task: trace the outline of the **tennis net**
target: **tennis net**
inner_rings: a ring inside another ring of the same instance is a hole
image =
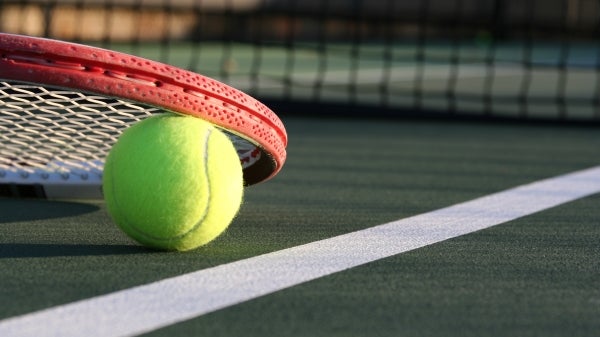
[[[0,0],[0,31],[46,37],[98,45],[172,64],[210,76],[245,91],[267,103],[280,113],[350,114],[400,116],[439,116],[600,123],[600,39],[600,2],[591,0],[430,0],[413,1],[391,0],[140,0]]]

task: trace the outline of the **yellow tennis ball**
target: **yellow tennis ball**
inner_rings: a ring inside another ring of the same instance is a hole
[[[107,209],[118,226],[133,239],[144,245],[158,249],[184,251],[196,248],[213,240],[225,230],[238,212],[243,197],[243,178],[240,160],[234,147],[228,136],[210,124],[198,118],[173,114],[164,114],[148,118],[128,128],[113,146],[106,159],[103,178],[103,190]]]

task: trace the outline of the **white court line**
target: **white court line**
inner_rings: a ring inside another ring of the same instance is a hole
[[[13,336],[129,336],[151,331],[215,311],[334,273],[496,225],[600,192],[600,166],[528,184],[427,213],[327,239],[262,255],[128,289],[51,308],[0,321],[0,336],[6,337]]]

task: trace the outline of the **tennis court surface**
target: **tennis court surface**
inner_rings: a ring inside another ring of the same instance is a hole
[[[275,178],[246,188],[242,208],[226,232],[210,244],[186,253],[153,251],[135,244],[111,221],[103,201],[0,198],[0,336],[566,336],[597,336],[600,329],[600,215],[599,50],[596,38],[600,24],[600,5],[590,1],[421,1],[416,3],[399,1],[231,1],[221,4],[176,1],[87,2],[5,1],[0,4],[1,31],[88,43],[161,61],[217,78],[262,100],[281,117],[289,136],[287,163]]]

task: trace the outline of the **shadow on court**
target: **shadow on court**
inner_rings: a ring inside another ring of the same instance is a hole
[[[60,226],[65,223],[67,218],[72,218],[100,211],[101,206],[90,203],[86,203],[24,199],[0,199],[0,225],[10,226],[6,230],[19,232],[32,240],[32,242],[0,242],[0,259],[8,258],[31,257],[84,256],[143,254],[151,253],[153,251],[140,246],[117,243],[107,244],[98,244],[82,242],[79,238],[93,235],[86,226],[82,225],[75,230]],[[33,242],[40,238],[52,238],[57,236],[62,237],[64,242]]]
[[[65,217],[76,216],[100,210],[97,205],[72,202],[63,202],[42,200],[6,199],[0,199],[0,223],[23,222],[38,220],[42,220]]]
[[[0,244],[0,258],[41,257],[74,256],[90,256],[113,255],[142,254],[152,253],[153,251],[145,247],[133,245],[109,245],[67,244],[11,243]]]

